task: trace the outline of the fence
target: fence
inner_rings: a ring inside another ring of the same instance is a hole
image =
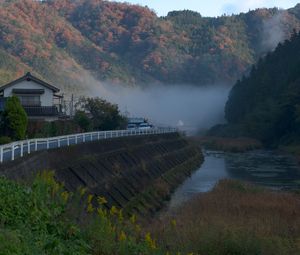
[[[173,133],[178,131],[174,128],[153,128],[142,130],[139,129],[135,130],[126,130],[104,131],[94,132],[74,134],[70,135],[47,138],[32,139],[14,142],[9,144],[1,145],[0,148],[0,163],[7,161],[12,161],[19,157],[23,157],[25,154],[29,154],[34,151],[38,151],[45,150],[82,143],[99,140],[111,138],[115,138],[129,136],[147,135],[156,134]]]

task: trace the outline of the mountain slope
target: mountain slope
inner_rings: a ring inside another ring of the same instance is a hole
[[[275,51],[269,54],[264,58],[260,60],[256,66],[253,66],[249,76],[242,79],[236,83],[231,92],[225,110],[227,119],[230,125],[226,129],[245,135],[257,138],[269,145],[288,144],[293,143],[300,144],[300,46],[300,35],[295,32],[292,36],[290,40],[286,40],[283,44],[279,44]]]
[[[0,54],[3,59],[9,59],[8,63],[0,60],[0,82],[3,83],[28,70],[32,71],[37,75],[67,90],[78,90],[87,87],[86,81],[90,74],[97,80],[134,85],[156,83],[205,85],[219,83],[232,83],[244,73],[257,59],[268,51],[273,49],[278,42],[289,37],[293,29],[300,30],[300,6],[289,10],[267,9],[260,9],[244,14],[214,18],[203,17],[198,13],[190,11],[170,12],[168,16],[159,18],[154,12],[141,6],[97,0],[48,0],[44,1],[24,0],[19,1],[7,0],[0,0]],[[275,35],[269,32],[276,28]]]

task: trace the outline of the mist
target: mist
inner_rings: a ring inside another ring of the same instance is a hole
[[[227,100],[230,87],[223,85],[217,85],[201,87],[186,85],[153,85],[145,87],[130,87],[123,85],[110,84],[97,82],[93,78],[88,77],[86,82],[90,91],[88,96],[99,97],[103,98],[111,102],[119,105],[121,112],[129,117],[143,117],[149,120],[150,123],[159,126],[168,126],[177,127],[190,133],[194,133],[203,130],[205,130],[220,122],[224,122],[224,107]]]
[[[267,51],[274,50],[280,42],[284,41],[285,37],[284,27],[283,26],[284,16],[283,12],[279,11],[278,13],[269,19],[263,22],[263,37],[262,44],[263,50]]]

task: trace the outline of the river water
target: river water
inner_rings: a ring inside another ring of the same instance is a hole
[[[203,151],[205,158],[205,160],[201,167],[176,190],[171,199],[169,205],[170,209],[174,208],[198,194],[212,190],[218,181],[222,179],[235,179],[245,181],[275,189],[300,189],[300,168],[296,161],[293,157],[286,155],[281,155],[271,151],[262,151],[254,151],[243,153],[228,153],[212,151]]]

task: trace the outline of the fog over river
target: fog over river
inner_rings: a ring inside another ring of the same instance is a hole
[[[209,128],[216,124],[224,122],[224,110],[225,106],[231,86],[222,84],[206,86],[193,86],[184,84],[180,85],[161,85],[155,84],[142,87],[130,87],[122,85],[103,83],[96,81],[91,77],[87,77],[85,81],[89,84],[90,96],[96,96],[104,98],[109,101],[118,104],[120,109],[123,113],[127,113],[129,117],[142,117],[146,118],[153,124],[157,126],[167,126],[178,127],[184,130],[195,132],[199,130],[204,130]]]

